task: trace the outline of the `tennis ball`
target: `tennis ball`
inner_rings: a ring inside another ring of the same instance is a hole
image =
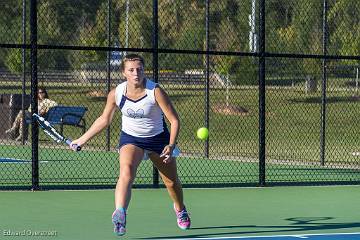
[[[202,127],[198,129],[197,132],[197,137],[202,140],[206,140],[208,137],[209,133],[207,128],[206,127]]]

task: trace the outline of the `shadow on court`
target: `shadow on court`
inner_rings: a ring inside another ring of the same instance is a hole
[[[343,96],[345,97],[339,96],[341,97],[328,97],[327,99],[327,103],[339,103],[343,102],[348,103],[359,102],[360,100],[360,98],[356,96]],[[308,97],[306,98],[294,98],[289,100],[290,103],[302,103],[317,104],[321,104],[322,100],[321,97]]]
[[[191,234],[179,236],[161,236],[141,238],[136,239],[173,239],[194,238],[198,238],[224,236],[237,235],[237,236],[253,234],[263,234],[276,233],[276,235],[283,235],[291,233],[297,233],[302,232],[307,234],[313,231],[317,231],[321,230],[325,231],[347,229],[356,228],[360,228],[360,222],[340,223],[328,223],[316,222],[319,221],[334,220],[334,217],[311,217],[307,218],[301,217],[297,217],[293,218],[288,218],[284,220],[290,221],[289,225],[273,225],[275,226],[267,225],[246,225],[216,226],[211,226],[197,227],[191,228],[188,232],[199,230],[223,229],[225,231],[220,231],[215,233],[199,234]],[[231,232],[226,232],[226,229],[231,230]],[[234,229],[239,229],[239,231],[234,231]],[[241,231],[242,228],[245,231]]]

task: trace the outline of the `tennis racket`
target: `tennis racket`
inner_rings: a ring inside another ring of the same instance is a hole
[[[77,151],[80,151],[82,147],[75,144],[73,145],[70,143],[73,142],[69,139],[63,136],[59,133],[56,130],[51,124],[42,117],[35,113],[32,115],[34,119],[36,119],[39,125],[44,131],[47,135],[51,137],[55,142],[60,143],[64,143],[68,145],[72,148]]]

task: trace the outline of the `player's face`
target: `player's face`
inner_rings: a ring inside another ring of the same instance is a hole
[[[143,82],[145,76],[144,73],[144,67],[140,61],[136,60],[132,61],[127,61],[125,64],[123,74],[127,81],[134,84],[138,84]]]

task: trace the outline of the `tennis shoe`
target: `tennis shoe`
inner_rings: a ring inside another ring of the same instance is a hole
[[[189,213],[187,211],[185,205],[184,208],[180,211],[176,210],[175,205],[174,203],[174,210],[176,214],[178,227],[183,230],[189,229],[191,224],[191,219],[190,221]]]
[[[119,208],[114,211],[112,215],[112,222],[114,225],[114,233],[119,236],[121,236],[125,234],[126,232],[126,210],[123,208]]]

